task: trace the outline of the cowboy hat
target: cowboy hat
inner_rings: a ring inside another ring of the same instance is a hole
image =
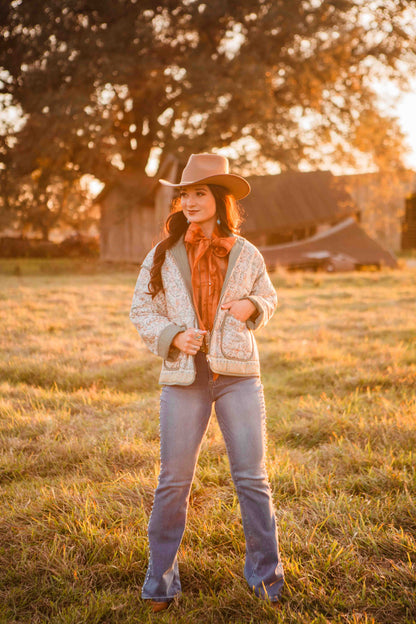
[[[158,180],[163,185],[178,188],[194,185],[198,183],[205,184],[215,184],[225,187],[238,200],[244,198],[251,191],[249,183],[243,177],[229,173],[229,166],[228,159],[222,155],[205,153],[191,155],[183,171],[180,183],[175,184],[163,179]]]

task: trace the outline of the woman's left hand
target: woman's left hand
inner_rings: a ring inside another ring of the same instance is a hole
[[[238,320],[242,322],[246,322],[254,313],[257,309],[255,305],[248,299],[243,299],[239,300],[234,300],[227,303],[222,304],[220,309],[228,309],[231,314]]]

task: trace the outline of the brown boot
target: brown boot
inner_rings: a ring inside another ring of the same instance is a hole
[[[161,601],[150,600],[150,606],[153,613],[157,613],[161,611],[165,610],[169,607],[170,603],[171,602],[166,601],[160,602]]]

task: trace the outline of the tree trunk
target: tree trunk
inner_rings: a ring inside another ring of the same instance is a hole
[[[42,225],[40,229],[41,229],[42,237],[42,241],[44,242],[48,242],[49,240],[49,227]]]

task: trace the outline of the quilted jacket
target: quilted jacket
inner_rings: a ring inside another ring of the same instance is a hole
[[[223,375],[248,376],[260,374],[259,355],[253,332],[261,328],[269,321],[277,305],[277,295],[266,270],[264,259],[255,246],[242,237],[238,236],[230,253],[228,266],[213,327],[208,339],[208,360],[212,371]],[[167,253],[162,269],[162,279],[164,292],[160,291],[153,299],[148,292],[148,285],[155,248],[146,256],[138,276],[131,306],[130,318],[149,350],[163,359],[159,383],[163,385],[190,385],[195,379],[194,357],[181,352],[171,344],[176,334],[189,328],[199,327],[192,297],[191,274],[185,247],[182,237]],[[257,308],[257,317],[244,323],[233,317],[229,311],[221,309],[221,304],[245,298],[251,300]]]

